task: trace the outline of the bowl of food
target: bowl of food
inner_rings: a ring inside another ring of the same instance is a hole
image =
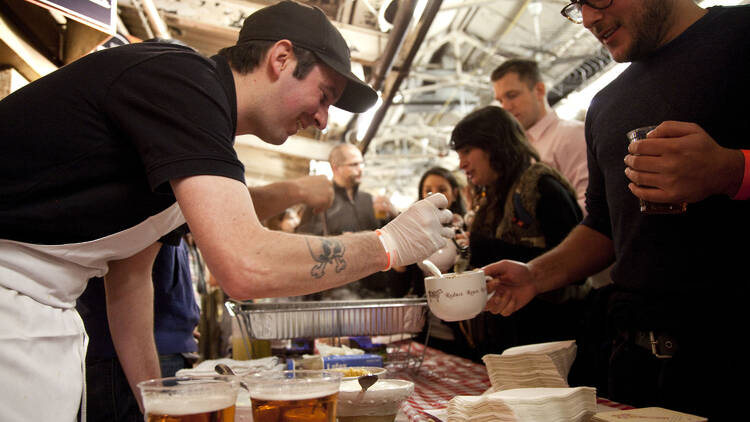
[[[380,378],[386,371],[386,369],[381,367],[357,366],[351,367],[329,368],[328,367],[327,371],[334,371],[342,373],[342,381],[355,380],[362,376],[372,375],[376,375]]]
[[[341,381],[337,406],[337,418],[339,422],[393,422],[397,415],[402,404],[414,392],[414,384],[410,381],[394,379],[384,379],[380,378],[364,392],[356,379]]]

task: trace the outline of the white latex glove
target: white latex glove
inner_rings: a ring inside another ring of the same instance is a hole
[[[445,209],[448,205],[448,201],[444,195],[437,193],[417,202],[385,226],[377,231],[386,251],[390,256],[388,269],[393,266],[404,266],[421,261],[446,245],[446,239],[450,239],[454,235],[453,228],[442,226],[451,222],[452,214],[450,210]]]

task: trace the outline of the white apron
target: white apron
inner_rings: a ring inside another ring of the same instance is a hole
[[[107,262],[127,258],[142,250],[185,222],[178,205],[175,205],[131,228],[93,241],[61,245],[37,245],[0,239],[0,418],[3,422],[52,421],[75,422],[80,408],[85,422],[85,355],[87,339],[83,323],[75,308],[76,300],[85,289],[88,278],[105,276],[108,269]]]

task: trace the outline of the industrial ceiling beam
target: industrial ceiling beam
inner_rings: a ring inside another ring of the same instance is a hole
[[[384,90],[382,104],[376,111],[364,137],[360,145],[360,149],[364,155],[369,145],[383,120],[388,109],[392,103],[395,95],[404,79],[407,77],[413,61],[433,22],[442,4],[442,0],[429,0],[422,14],[422,16],[415,30],[415,34],[405,56],[400,65],[396,76],[389,79],[390,84],[387,84]]]
[[[378,62],[371,83],[372,88],[379,91],[386,76],[390,71],[395,58],[400,50],[407,33],[410,23],[413,17],[417,1],[415,0],[392,0],[398,2],[398,6],[392,29],[382,57]]]

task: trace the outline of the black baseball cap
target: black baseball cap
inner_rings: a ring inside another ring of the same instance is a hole
[[[285,0],[273,5],[258,10],[246,18],[238,38],[237,45],[253,40],[277,41],[283,39],[289,40],[296,46],[304,48],[314,53],[318,59],[346,78],[347,84],[340,98],[333,106],[355,113],[361,113],[370,108],[377,101],[377,93],[368,85],[351,72],[351,60],[349,48],[343,37],[329,20],[321,9],[289,0]]]

